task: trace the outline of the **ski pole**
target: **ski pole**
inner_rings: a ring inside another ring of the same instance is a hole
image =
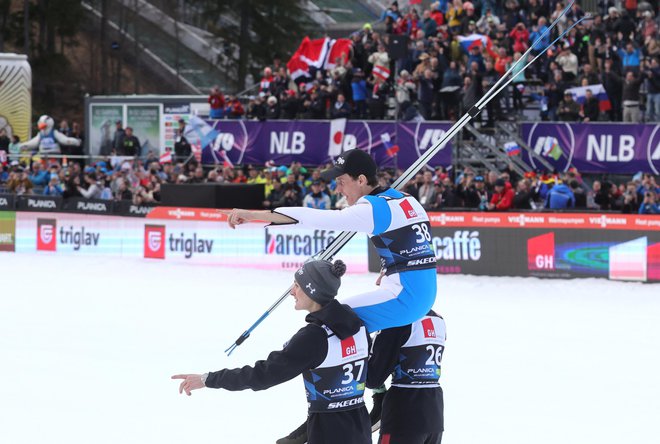
[[[513,75],[519,64],[523,63],[534,47],[533,43],[520,59],[516,61],[495,85],[466,113],[429,149],[408,168],[404,172],[393,184],[392,188],[399,190],[426,164],[470,121],[480,113],[486,106],[500,91],[508,86],[518,74],[526,69],[543,54],[555,43],[560,40],[577,25],[584,20],[592,18],[589,16],[585,16],[569,27],[556,39],[544,48],[540,53]],[[291,286],[263,314],[260,318],[238,337],[236,341],[224,351],[229,355],[248,338],[254,329],[264,321],[288,296],[292,288]],[[349,242],[356,233],[344,231],[329,245],[319,253],[310,259],[330,260]],[[574,2],[572,1],[562,12],[546,31],[534,42],[537,43],[551,30],[568,11]]]

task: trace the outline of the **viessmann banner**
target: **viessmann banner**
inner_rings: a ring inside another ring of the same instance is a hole
[[[622,173],[633,174],[639,171],[660,174],[660,124],[654,124],[548,123],[527,123],[522,125],[523,140],[538,154],[544,158],[558,171],[564,171],[573,166],[582,172],[597,173]],[[525,160],[533,167],[541,167],[525,152]]]
[[[489,213],[431,213],[431,218],[433,246],[438,260],[438,272],[449,274],[468,274],[502,276],[531,276],[552,278],[603,277],[611,279],[651,282],[660,280],[660,218],[656,216],[579,214]],[[375,254],[370,251],[370,271],[376,271],[378,264]]]
[[[67,213],[35,212],[0,212],[0,251],[14,251],[18,253],[38,253],[58,255],[89,255],[137,258],[153,261],[168,261],[253,268],[295,270],[309,257],[328,245],[340,233],[333,230],[301,230],[293,228],[264,228],[264,223],[251,223],[232,231],[226,223],[226,217],[216,210],[202,209],[158,207],[146,218],[123,217]],[[363,236],[352,240],[338,256],[346,262],[349,273],[367,272],[367,239]]]
[[[204,164],[222,163],[226,157],[234,164],[263,163],[272,160],[279,164],[289,164],[295,160],[307,165],[320,165],[333,159],[330,146],[331,139],[343,150],[357,148],[370,152],[381,167],[393,167],[395,160],[391,155],[396,151],[397,166],[405,168],[412,164],[450,128],[450,123],[438,122],[400,123],[384,121],[347,121],[344,128],[333,125],[331,121],[267,121],[263,122],[236,120],[205,121],[199,118],[191,118],[187,125],[186,136],[190,142],[202,146],[202,160]],[[449,142],[431,161],[431,165],[450,166],[452,161],[452,148]]]

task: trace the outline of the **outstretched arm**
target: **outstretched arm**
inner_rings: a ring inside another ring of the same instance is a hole
[[[202,375],[196,374],[173,375],[171,379],[183,379],[179,389],[180,393],[185,390],[187,395],[193,390],[205,387],[237,391],[248,389],[256,390],[263,390],[282,383],[294,378],[306,370],[317,366],[324,360],[327,351],[326,331],[314,325],[308,325],[296,333],[281,351],[273,351],[266,360],[257,361],[253,366],[246,366],[234,369],[226,369],[208,373],[206,380],[202,382]]]
[[[65,135],[58,131],[54,131],[54,134],[55,138],[59,144],[67,146],[80,146],[81,142],[81,140],[76,138],[70,137],[65,136]]]

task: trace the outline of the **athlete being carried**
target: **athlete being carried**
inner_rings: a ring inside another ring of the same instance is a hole
[[[377,166],[369,154],[356,148],[337,157],[334,167],[321,173],[324,180],[336,179],[336,191],[345,197],[350,206],[340,211],[321,210],[302,207],[281,207],[271,211],[235,209],[228,212],[231,227],[255,220],[266,221],[274,225],[294,225],[298,227],[364,232],[369,236],[380,257],[382,270],[380,286],[372,291],[347,298],[343,302],[351,307],[365,324],[369,332],[411,324],[424,316],[434,304],[437,289],[436,276],[436,258],[432,248],[429,218],[422,206],[415,198],[396,190],[378,186]],[[306,430],[302,426],[299,431]]]

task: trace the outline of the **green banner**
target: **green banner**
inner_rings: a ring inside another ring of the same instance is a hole
[[[127,117],[126,126],[133,128],[133,134],[139,139],[141,147],[139,155],[144,157],[150,150],[159,156],[161,143],[160,130],[160,107],[157,105],[127,105]]]
[[[112,144],[115,133],[115,122],[123,120],[123,105],[91,105],[91,121],[89,135],[90,155],[110,155],[112,150]]]
[[[11,252],[15,251],[15,229],[16,223],[15,216],[15,212],[11,211],[0,211],[0,251],[7,251]]]

